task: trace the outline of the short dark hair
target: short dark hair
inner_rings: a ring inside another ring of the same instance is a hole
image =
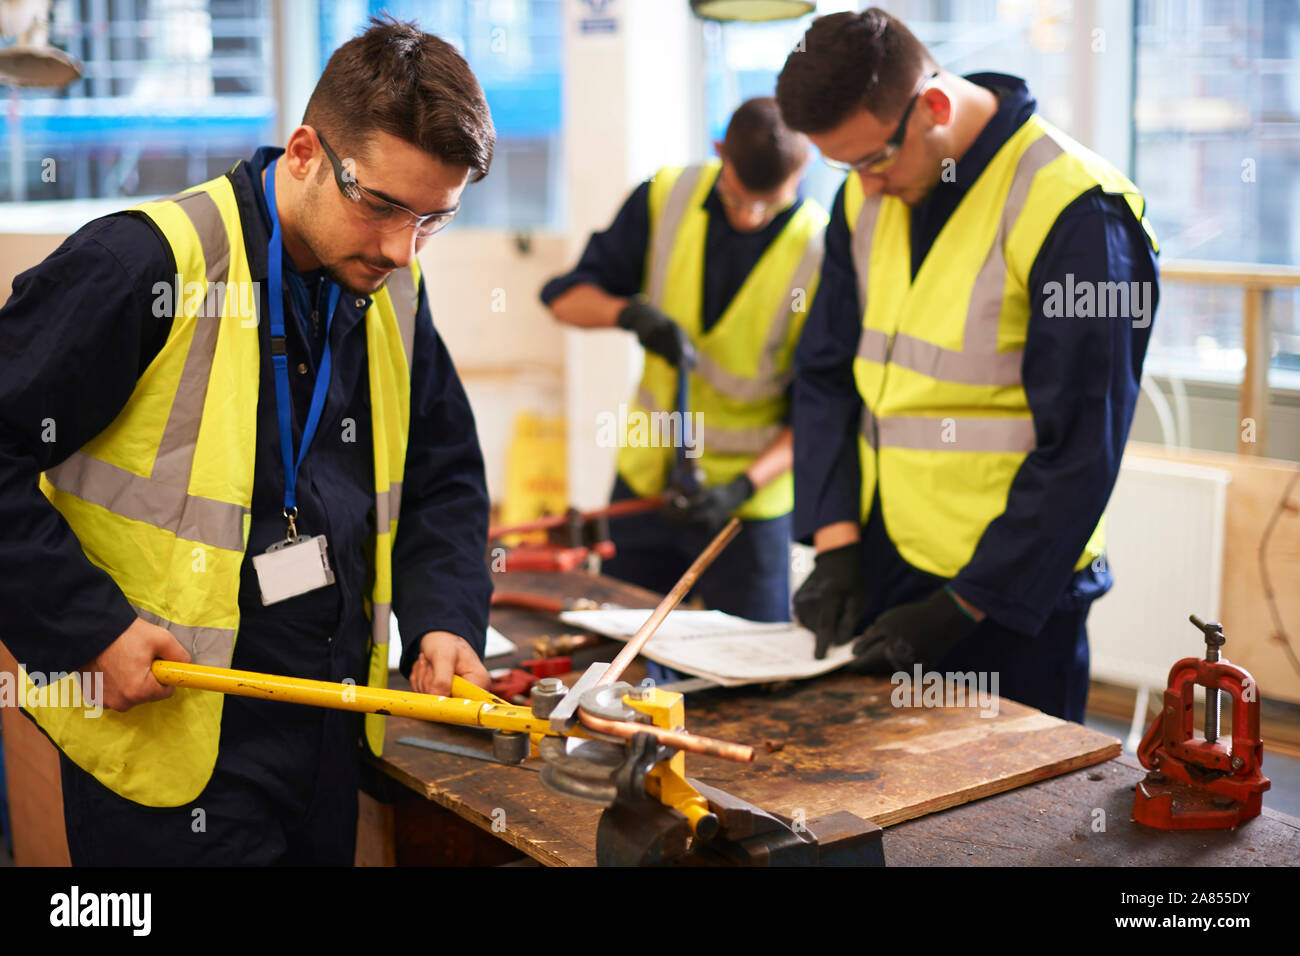
[[[732,165],[738,178],[747,189],[757,192],[768,192],[775,189],[803,166],[808,154],[808,144],[805,137],[787,127],[783,121],[775,99],[771,97],[756,97],[745,101],[733,114],[726,131],[723,147],[725,157]]]
[[[884,121],[900,117],[922,76],[938,67],[927,50],[901,22],[883,10],[873,7],[858,13],[838,13],[814,19],[801,42],[788,57],[777,81],[776,96],[785,123],[792,129],[815,135],[835,128],[861,107]]]
[[[321,130],[339,154],[364,155],[368,138],[378,130],[396,136],[449,164],[469,167],[472,181],[479,181],[488,173],[497,137],[485,96],[471,69],[454,47],[436,36],[422,32],[414,23],[375,17],[365,33],[346,42],[331,55],[304,112],[303,123]]]

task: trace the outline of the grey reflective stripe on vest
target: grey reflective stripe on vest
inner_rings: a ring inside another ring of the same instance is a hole
[[[864,403],[861,407],[861,413],[860,430],[868,445],[871,449],[876,449],[876,439],[875,432],[876,420],[873,411],[868,407]]]
[[[725,455],[757,455],[763,452],[777,437],[786,426],[778,423],[744,429],[723,429],[710,425],[706,416],[688,437],[685,432],[683,423],[679,422],[676,434],[690,440],[689,448],[702,447],[706,452]],[[662,416],[657,420],[672,422],[667,416],[679,414],[666,412],[658,408],[651,394],[645,388],[641,388],[637,395],[638,404],[652,416]],[[657,448],[669,443],[660,442],[657,435],[652,439],[658,442]]]
[[[1020,157],[1005,201],[996,236],[972,288],[960,351],[945,348],[901,332],[896,335],[891,352],[886,333],[863,326],[857,355],[862,359],[879,363],[889,362],[944,382],[979,385],[1019,386],[1023,350],[998,352],[997,337],[1006,278],[1005,243],[1022,211],[1035,175],[1064,150],[1046,134],[1033,142]],[[871,237],[874,232],[875,215],[866,216],[869,203],[865,203],[853,236],[853,258],[858,277],[861,313],[866,314],[866,277],[870,260]],[[868,232],[859,232],[869,217],[871,228]]]
[[[411,370],[413,359],[413,342],[415,331],[415,323],[419,305],[417,297],[418,290],[410,267],[393,271],[387,282],[387,288],[397,321],[408,366]]]
[[[701,442],[706,452],[724,455],[740,455],[751,456],[760,454],[774,441],[786,426],[778,423],[744,429],[721,429],[710,425],[704,420],[698,430]]]
[[[179,625],[149,611],[134,607],[138,616],[147,622],[166,629],[190,653],[191,663],[209,666],[229,667],[232,660],[236,630],[232,629]]]
[[[865,197],[855,224],[851,244],[851,253],[857,275],[858,301],[858,314],[865,316],[867,305],[868,282],[871,246],[881,205],[881,195]]]
[[[391,521],[397,518],[400,514],[400,507],[402,486],[402,482],[390,482],[389,490],[376,493],[376,526],[379,531],[387,530]]]
[[[413,372],[413,353],[416,322],[419,306],[418,287],[410,267],[393,272],[386,283],[396,319],[409,372]],[[395,480],[390,479],[387,491],[376,491],[376,531],[387,531],[400,514],[402,491],[402,475]],[[391,602],[373,603],[371,610],[372,633],[371,637],[372,645],[386,645],[390,639]]]
[[[876,418],[864,406],[861,427],[862,433],[869,446],[875,447],[872,424],[877,424],[880,447],[934,451],[1027,453],[1036,447],[1036,437],[1032,418],[932,417],[908,417]]]
[[[863,359],[881,364],[885,362],[888,355],[889,338],[887,334],[881,331],[863,326],[858,345],[857,356]]]
[[[637,398],[637,403],[644,409],[651,412],[660,411],[652,395],[644,386],[638,389]]]
[[[419,303],[417,286],[411,268],[397,270],[391,274],[387,286],[407,362],[408,372],[412,370],[413,360],[413,343]],[[391,520],[399,518],[402,487],[401,476],[389,476],[389,487],[387,491],[376,491],[376,503],[377,529],[382,531],[388,529]]]
[[[241,506],[187,494],[184,489],[162,484],[78,451],[60,465],[46,472],[47,479],[60,490],[126,518],[173,531],[177,537],[212,547],[235,551],[243,551],[243,517],[249,510]]]
[[[668,264],[677,233],[688,207],[689,200],[706,169],[702,166],[691,166],[683,169],[671,189],[660,219],[653,227],[653,236],[647,286],[647,300],[657,308],[661,307],[667,275]]]
[[[186,493],[220,328],[220,316],[199,316],[195,319],[193,336],[149,478],[142,477],[79,451],[44,474],[55,488],[123,516],[171,531],[180,538],[223,549],[243,551],[243,522],[249,508]],[[230,256],[229,242],[219,210],[207,192],[197,191],[170,197],[189,217],[200,241],[205,263],[207,284],[227,281]],[[184,298],[181,294],[173,307],[179,309]]]
[[[380,602],[372,605],[372,644],[388,644],[391,634],[390,626],[391,608],[391,602]]]
[[[753,378],[738,376],[723,368],[704,352],[699,351],[693,372],[720,394],[739,401],[754,402],[776,397],[782,394],[793,376],[792,369],[780,374],[773,372]],[[765,355],[760,360],[760,364],[767,364]]]
[[[773,398],[782,394],[793,377],[793,369],[780,371],[777,364],[779,355],[786,341],[794,315],[792,300],[798,290],[807,290],[821,264],[823,249],[822,235],[818,233],[809,240],[782,299],[778,302],[769,325],[753,378],[737,376],[723,368],[702,350],[698,351],[694,371],[716,391],[735,400],[752,402]]]
[[[174,487],[184,487],[188,484],[220,327],[220,318],[201,312],[194,324],[194,331],[178,386],[153,465],[151,478]],[[208,288],[219,281],[224,287],[228,274],[230,255],[229,242],[224,223],[214,201],[206,192],[199,191],[181,195],[171,200],[186,213],[198,236],[204,258]],[[178,301],[174,306],[179,313],[181,306]]]

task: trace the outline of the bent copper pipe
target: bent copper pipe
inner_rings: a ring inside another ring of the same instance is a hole
[[[725,546],[734,538],[741,528],[740,520],[733,517],[701,553],[614,659],[596,684],[602,686],[615,682],[644,646],[669,613],[691,589],[705,569],[709,566]]]
[[[655,737],[660,744],[686,752],[717,757],[735,762],[750,763],[754,762],[755,752],[752,747],[688,733],[635,722],[613,720],[596,716],[580,708],[577,714],[582,725],[598,733],[629,739],[640,733],[646,733]]]

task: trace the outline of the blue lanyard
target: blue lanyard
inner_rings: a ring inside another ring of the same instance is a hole
[[[270,330],[278,425],[285,479],[284,514],[289,520],[289,539],[297,538],[294,523],[297,514],[295,489],[298,472],[316,431],[322,412],[331,375],[330,328],[334,312],[340,297],[340,288],[331,281],[325,332],[325,345],[312,396],[308,416],[303,428],[301,447],[295,461],[292,449],[291,405],[285,335],[282,268],[282,237],[275,196],[275,160],[267,168],[265,191],[272,227],[268,250]]]

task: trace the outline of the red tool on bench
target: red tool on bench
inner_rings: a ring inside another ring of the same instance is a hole
[[[514,703],[528,704],[531,689],[540,679],[567,674],[572,670],[572,659],[566,655],[552,658],[526,660],[500,676],[492,679],[489,689],[492,694]]]
[[[603,508],[584,513],[570,507],[563,515],[550,516],[514,526],[489,528],[489,544],[507,536],[547,531],[546,542],[523,542],[505,551],[503,566],[494,565],[494,571],[572,571],[580,565],[591,565],[594,558],[610,559],[614,556],[614,543],[609,539],[609,518],[655,511],[664,503],[665,495],[649,498],[637,498],[616,502]]]
[[[1143,738],[1138,749],[1139,760],[1150,772],[1137,786],[1133,817],[1138,822],[1158,829],[1175,830],[1231,828],[1261,813],[1262,794],[1271,784],[1261,771],[1260,703],[1258,687],[1248,671],[1221,658],[1219,652],[1225,641],[1220,623],[1205,623],[1193,614],[1189,620],[1205,634],[1206,659],[1186,658],[1177,662],[1171,670],[1161,712]],[[1219,741],[1220,691],[1226,692],[1232,697],[1232,735],[1230,748]],[[1204,738],[1193,738],[1196,685],[1206,688]]]

